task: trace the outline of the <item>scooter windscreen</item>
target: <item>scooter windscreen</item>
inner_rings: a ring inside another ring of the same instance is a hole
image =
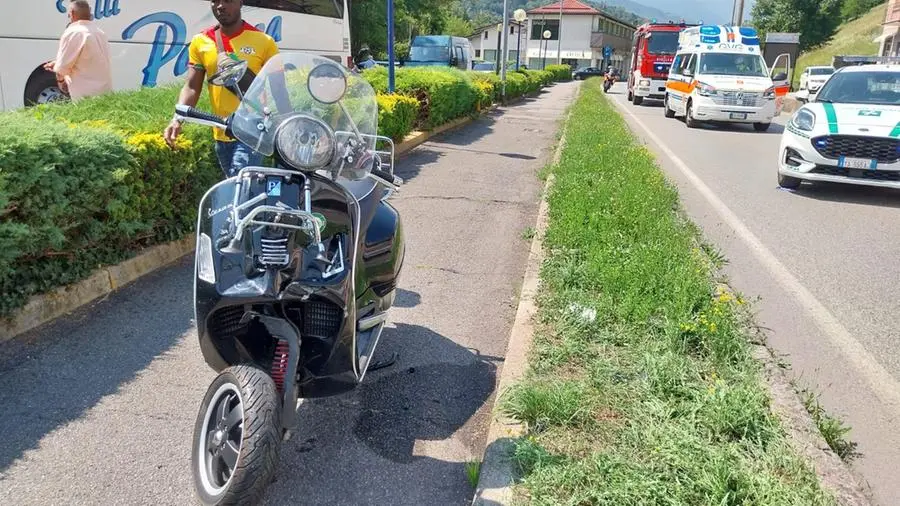
[[[350,73],[332,60],[308,54],[279,54],[269,60],[249,87],[231,121],[231,130],[236,138],[264,155],[276,155],[288,166],[303,171],[310,171],[344,169],[342,176],[357,179],[367,175],[360,172],[357,166],[364,162],[364,155],[375,148],[378,113],[376,95],[372,86],[359,75]]]

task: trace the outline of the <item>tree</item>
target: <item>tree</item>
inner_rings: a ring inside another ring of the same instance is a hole
[[[395,43],[406,42],[416,35],[442,33],[449,16],[449,9],[454,2],[450,5],[444,0],[394,0],[395,17]],[[351,49],[354,56],[358,55],[361,48],[366,47],[374,54],[385,55],[387,48],[387,32],[386,28],[387,10],[387,0],[352,0],[350,8],[351,26]]]
[[[445,19],[444,34],[449,35],[463,37],[469,37],[474,32],[473,27],[471,22],[464,18],[459,16],[452,15]]]
[[[475,29],[496,24],[502,22],[502,16],[489,11],[479,11],[473,16],[471,16],[471,23]]]
[[[841,15],[842,21],[846,22],[857,18],[865,14],[873,8],[884,3],[884,0],[843,0],[843,5],[841,9]]]
[[[751,11],[752,25],[760,31],[762,35],[769,32],[789,32],[800,33],[800,49],[804,50],[821,45],[829,40],[841,22],[841,12],[842,0],[757,0]]]

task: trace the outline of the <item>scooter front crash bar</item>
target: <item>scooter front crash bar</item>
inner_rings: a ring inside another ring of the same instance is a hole
[[[240,192],[236,192],[234,198],[234,204],[232,208],[232,213],[236,231],[233,239],[235,243],[241,240],[245,229],[252,225],[276,227],[302,231],[308,234],[316,243],[321,245],[321,238],[318,221],[310,211],[291,209],[287,207],[273,206],[261,206],[254,209],[244,218],[239,217],[241,212],[265,200],[267,195],[262,193],[244,202],[240,202]],[[308,177],[293,171],[281,169],[264,167],[246,167],[240,171],[236,177],[241,185],[245,179],[251,179],[257,175],[273,175],[289,177]],[[297,225],[275,222],[255,220],[257,216],[267,212],[296,217],[302,221],[305,225]],[[304,198],[309,199],[308,191]],[[310,204],[307,200],[306,204],[308,208]]]
[[[236,232],[233,240],[236,244],[243,238],[243,234],[246,228],[252,225],[267,226],[297,230],[305,232],[319,245],[322,241],[320,233],[318,221],[313,214],[303,211],[288,209],[276,206],[259,206],[250,211],[246,217],[237,219],[236,224]],[[296,225],[284,223],[257,220],[256,217],[264,213],[273,213],[283,215],[292,216],[300,219],[305,225]]]

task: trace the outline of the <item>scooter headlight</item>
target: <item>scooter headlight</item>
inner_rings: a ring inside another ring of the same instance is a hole
[[[281,158],[288,164],[300,170],[313,171],[323,168],[332,162],[335,152],[335,135],[332,129],[321,120],[307,116],[298,115],[288,119],[280,125],[276,133],[276,147]]]
[[[816,118],[813,113],[806,109],[800,109],[791,120],[791,125],[800,130],[807,131],[812,131],[815,125]]]

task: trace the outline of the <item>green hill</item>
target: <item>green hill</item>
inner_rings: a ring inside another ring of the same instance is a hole
[[[873,8],[866,14],[854,20],[841,25],[831,40],[826,44],[802,54],[798,60],[794,77],[794,90],[799,85],[799,76],[806,67],[820,65],[831,65],[833,55],[877,55],[879,48],[879,43],[873,41],[882,33],[882,24],[886,11],[886,2]]]

